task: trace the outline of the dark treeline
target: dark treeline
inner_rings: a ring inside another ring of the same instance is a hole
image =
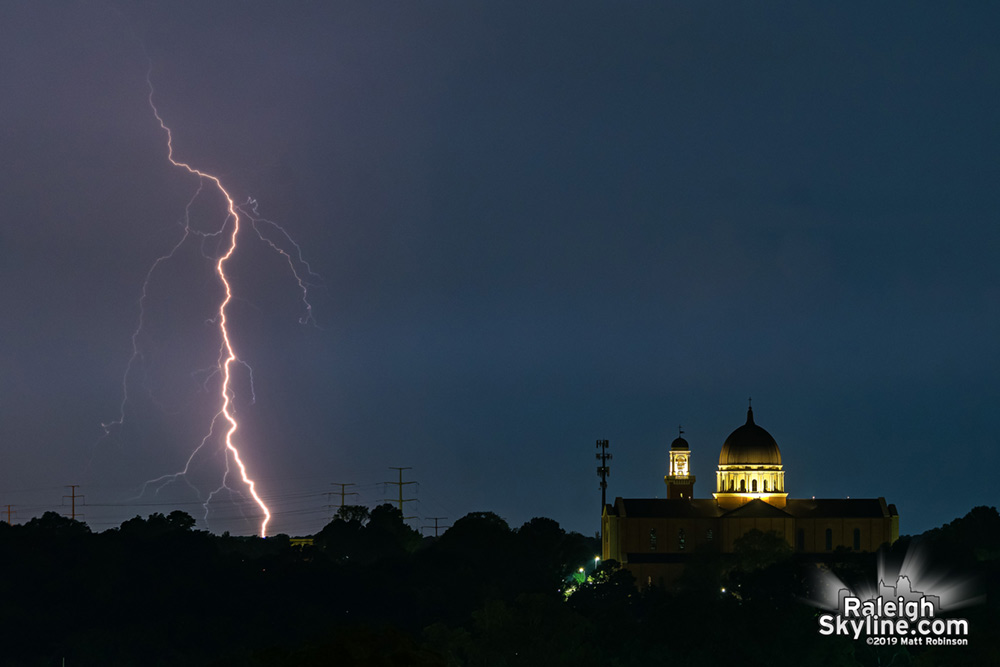
[[[281,535],[266,539],[214,535],[194,529],[194,519],[182,512],[131,519],[116,529],[94,534],[84,524],[50,513],[18,526],[0,525],[0,665],[181,665],[433,665],[437,666],[574,665],[971,665],[1000,664],[1000,519],[995,508],[977,507],[965,517],[917,538],[901,538],[886,556],[899,557],[918,539],[935,565],[978,577],[976,587],[987,601],[956,613],[970,622],[969,647],[869,647],[862,641],[819,636],[816,609],[802,602],[817,564],[800,560],[775,536],[752,532],[740,540],[732,557],[702,554],[670,591],[652,587],[639,593],[630,574],[609,561],[591,573],[600,546],[595,539],[564,531],[551,519],[537,518],[514,530],[490,512],[469,513],[438,538],[424,538],[406,525],[397,509],[384,505],[372,509],[347,507],[303,548]],[[828,566],[845,581],[874,578],[876,555],[836,553]],[[573,576],[583,565],[590,575],[583,583]]]

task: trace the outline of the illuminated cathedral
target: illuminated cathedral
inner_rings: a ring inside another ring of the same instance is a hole
[[[755,423],[751,407],[745,424],[734,430],[722,445],[716,476],[716,489],[711,498],[694,498],[695,475],[691,474],[691,446],[680,436],[670,445],[665,498],[641,499],[617,498],[602,509],[602,558],[618,560],[633,573],[640,584],[669,582],[675,579],[696,550],[731,554],[736,540],[752,530],[773,531],[797,553],[822,555],[845,549],[856,552],[871,552],[898,539],[898,512],[883,497],[859,499],[787,499],[781,453],[773,436]]]

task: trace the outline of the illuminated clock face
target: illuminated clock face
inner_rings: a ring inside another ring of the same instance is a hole
[[[675,459],[675,474],[682,475],[686,475],[688,468],[688,461],[686,455],[678,455]]]

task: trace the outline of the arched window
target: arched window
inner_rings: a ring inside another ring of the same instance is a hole
[[[853,531],[853,548],[856,552],[861,550],[861,532],[859,528],[855,528]]]
[[[745,479],[741,479],[740,482],[739,486],[740,492],[746,493],[746,486]]]
[[[757,481],[755,478],[751,483],[751,488],[753,493],[757,493]]]
[[[763,482],[763,490],[765,493],[768,492],[768,483],[766,479]]]
[[[828,551],[832,550],[833,546],[832,545],[832,528],[826,528],[825,533],[825,549]]]
[[[657,538],[656,529],[654,528],[649,530],[649,547],[651,551],[655,551],[657,547]]]

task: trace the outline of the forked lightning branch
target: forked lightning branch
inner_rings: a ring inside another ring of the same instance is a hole
[[[236,437],[239,425],[233,403],[235,396],[232,379],[233,364],[249,367],[237,354],[232,339],[229,307],[234,297],[227,265],[237,252],[242,230],[249,226],[256,237],[285,259],[300,291],[304,314],[300,321],[304,323],[312,322],[312,307],[308,299],[308,278],[317,277],[302,256],[301,249],[281,226],[258,215],[255,201],[250,200],[243,206],[238,205],[217,176],[203,171],[175,158],[172,132],[161,116],[153,100],[154,92],[151,73],[147,73],[148,103],[166,138],[167,158],[172,165],[187,172],[198,179],[198,187],[187,209],[202,193],[204,188],[215,189],[225,200],[224,210],[220,211],[216,231],[208,232],[193,230],[186,214],[181,238],[168,253],[155,260],[147,273],[139,303],[140,314],[138,326],[132,337],[133,349],[123,382],[123,398],[119,418],[104,426],[106,434],[110,434],[110,427],[123,425],[128,397],[128,377],[133,365],[143,357],[138,344],[139,334],[143,327],[145,301],[151,276],[163,262],[170,260],[190,238],[201,239],[212,237],[221,239],[220,254],[216,257],[209,257],[223,294],[210,321],[217,327],[219,344],[218,358],[212,374],[220,378],[217,396],[218,408],[201,441],[191,452],[181,470],[146,482],[140,496],[151,486],[157,493],[166,484],[183,481],[195,491],[203,505],[207,520],[210,503],[223,491],[249,496],[261,515],[259,530],[262,537],[266,535],[271,513],[260,494],[237,445]],[[226,466],[217,485],[210,489],[199,489],[187,478],[198,458],[212,447],[221,448]],[[267,225],[268,234],[261,230]]]

